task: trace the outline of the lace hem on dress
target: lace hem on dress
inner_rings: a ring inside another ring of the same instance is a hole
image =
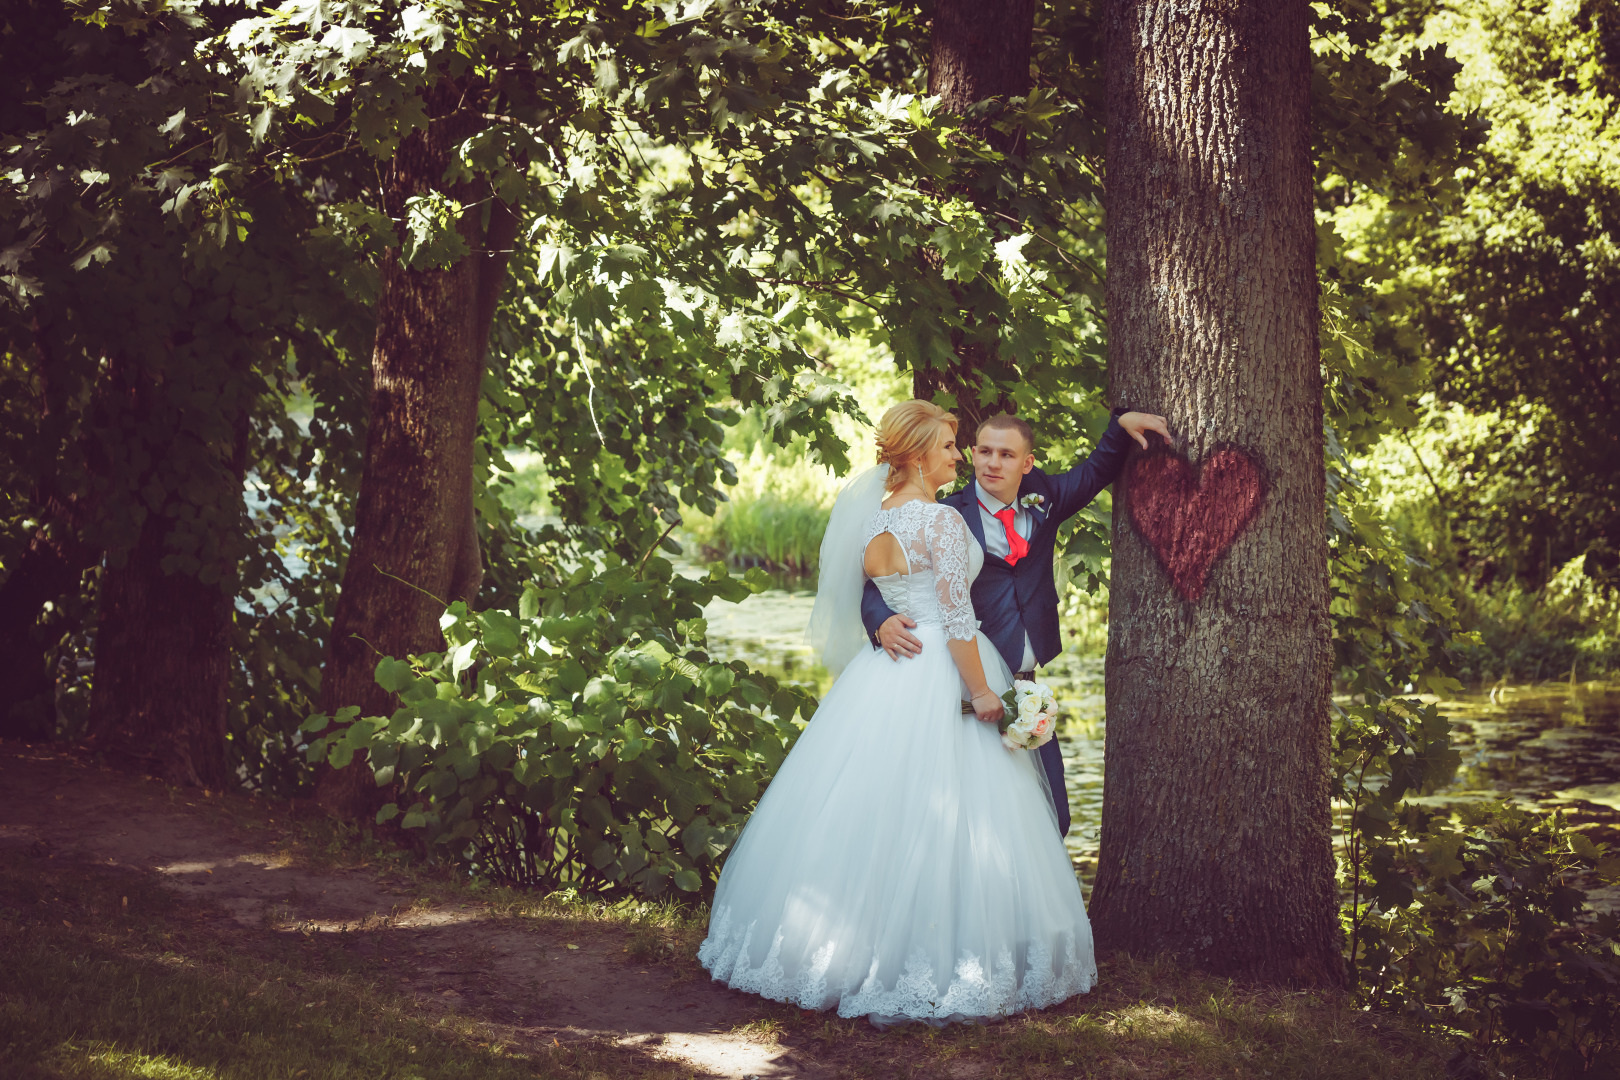
[[[921,947],[914,950],[892,989],[878,980],[876,958],[860,987],[837,987],[836,1013],[845,1019],[866,1016],[881,1026],[910,1020],[936,1024],[958,1021],[1002,1018],[1025,1010],[1045,1008],[1091,989],[1097,979],[1095,966],[1082,966],[1073,930],[1063,934],[1061,965],[1055,968],[1052,950],[1038,941],[1029,943],[1025,950],[1025,976],[1020,984],[1012,950],[1004,946],[988,969],[980,957],[965,951],[957,960],[950,984],[940,994],[935,971]],[[698,960],[714,979],[737,989],[816,1011],[831,1007],[827,975],[835,950],[835,942],[824,943],[803,970],[789,978],[779,958],[784,934],[777,928],[765,958],[757,967],[748,963],[756,924],[734,929],[728,907],[715,911],[711,934],[699,947]]]

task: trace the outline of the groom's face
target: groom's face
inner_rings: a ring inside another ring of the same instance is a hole
[[[973,463],[976,479],[984,490],[1004,503],[1012,503],[1016,497],[1022,479],[1034,466],[1032,449],[1017,430],[1011,428],[985,427],[978,433],[973,450]]]

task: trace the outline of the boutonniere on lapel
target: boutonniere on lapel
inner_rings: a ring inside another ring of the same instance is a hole
[[[1019,506],[1034,513],[1045,513],[1045,497],[1038,493],[1030,493],[1022,496],[1017,500]]]

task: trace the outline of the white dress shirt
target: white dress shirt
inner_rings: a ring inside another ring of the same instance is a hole
[[[994,516],[995,512],[1002,510],[1008,505],[986,491],[976,480],[973,488],[979,504],[984,536],[986,553],[1004,559],[1011,553],[1002,521]],[[1018,535],[1027,541],[1031,535],[1033,526],[1032,516],[1026,508],[1019,506],[1014,509],[1013,526]],[[1024,637],[1023,655],[1016,671],[1033,671],[1036,665],[1032,647],[1026,630]]]

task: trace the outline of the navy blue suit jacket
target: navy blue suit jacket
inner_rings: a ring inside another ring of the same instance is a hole
[[[1085,462],[1055,477],[1036,468],[1022,478],[1018,498],[1034,493],[1044,497],[1043,506],[1031,509],[1032,523],[1028,554],[1014,566],[986,551],[983,567],[971,590],[971,598],[981,629],[1012,670],[1018,671],[1026,632],[1038,665],[1044,665],[1062,651],[1053,567],[1055,542],[1059,526],[1090,503],[1121,472],[1134,440],[1118,424],[1117,416],[1126,410],[1117,408],[1099,443]],[[1062,833],[1067,834],[1070,818],[1060,751],[1054,739],[1041,748],[1042,763],[1052,789]],[[978,543],[984,548],[984,527],[973,482],[940,501],[959,510]],[[894,612],[885,604],[875,584],[868,579],[863,593],[862,620],[876,648],[876,632]]]

